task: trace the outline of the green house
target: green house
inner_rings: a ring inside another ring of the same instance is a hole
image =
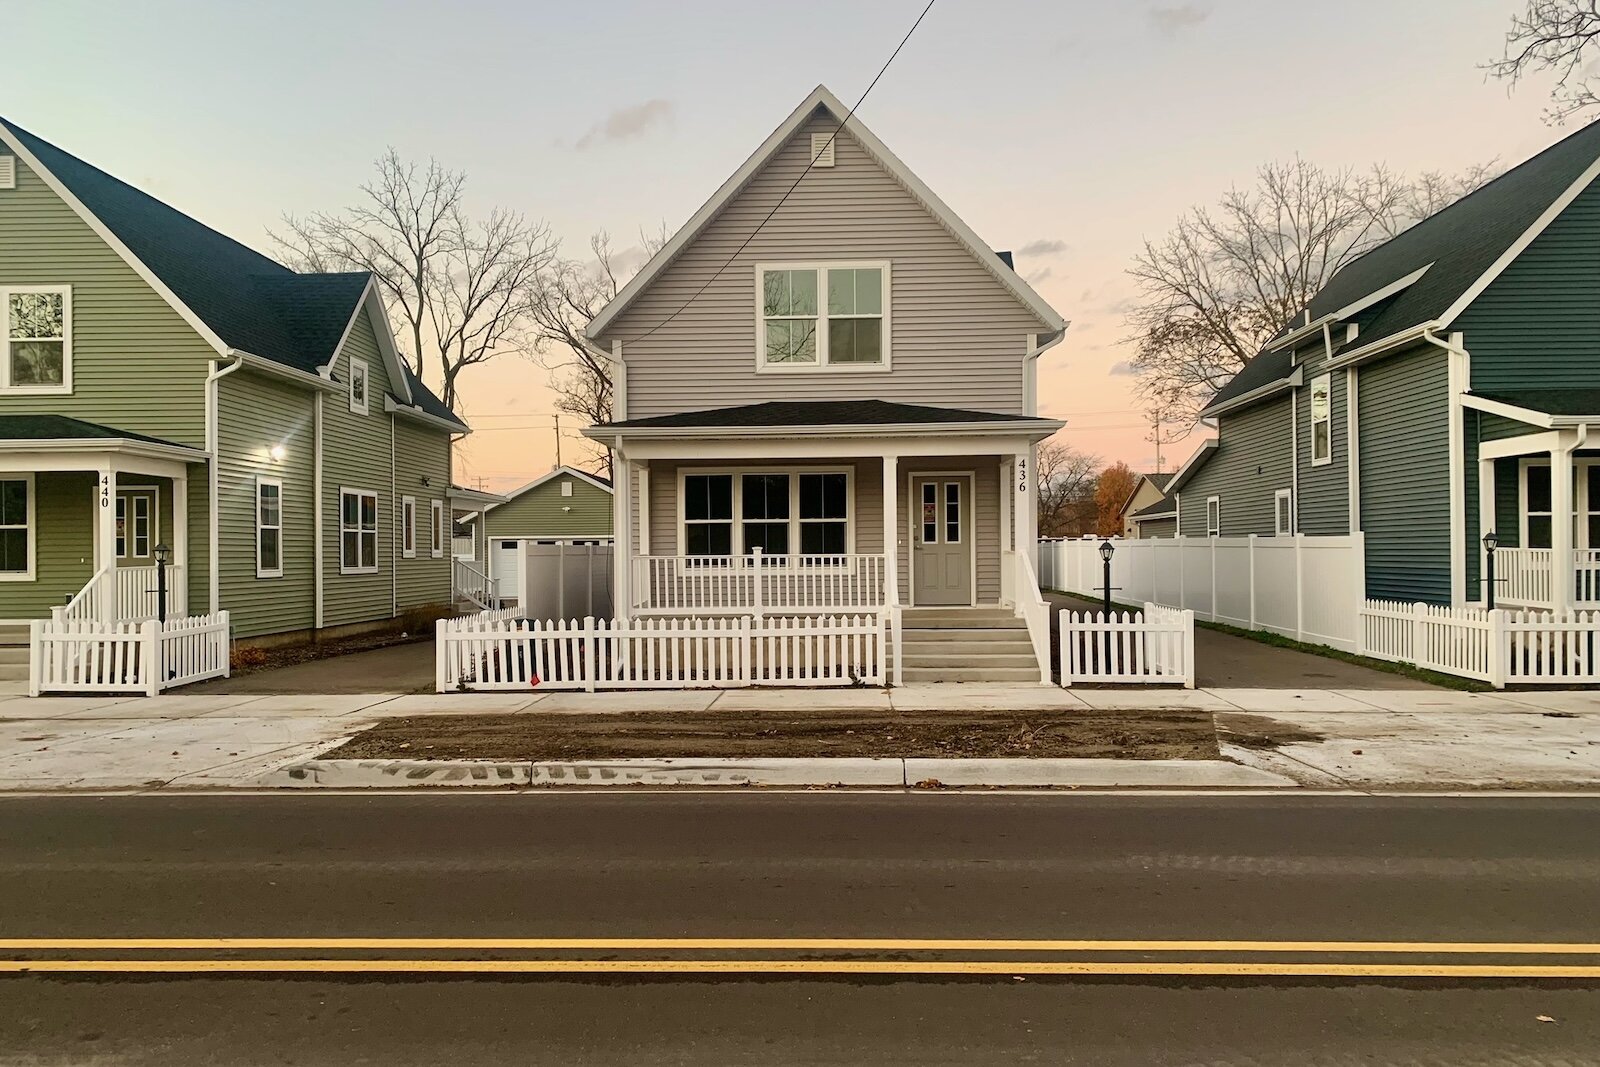
[[[523,543],[610,544],[613,530],[613,498],[610,480],[564,464],[505,495],[500,501],[490,504],[465,523],[472,531],[475,558],[487,563],[487,574],[494,583],[498,598],[517,597]]]
[[[10,123],[0,119],[0,440],[0,623],[14,624],[52,615],[110,622],[155,615],[158,556],[166,559],[168,615],[229,610],[235,638],[275,639],[386,626],[410,610],[448,604],[452,595],[450,536],[452,441],[469,428],[419,382],[397,352],[375,281],[369,274],[297,273]]]
[[[1463,606],[1487,601],[1486,562],[1494,548],[1496,605],[1542,608],[1600,607],[1600,123],[1574,133],[1344,267],[1212,401],[1202,414],[1216,421],[1217,435],[1168,484],[1182,536],[1362,535],[1367,597]]]

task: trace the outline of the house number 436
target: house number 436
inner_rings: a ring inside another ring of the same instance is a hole
[[[1026,459],[1018,459],[1017,468],[1017,493],[1025,493],[1028,491],[1028,463]]]

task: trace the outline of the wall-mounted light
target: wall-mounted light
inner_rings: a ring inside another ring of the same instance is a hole
[[[423,475],[420,479],[420,483],[422,487],[431,487],[431,476]]]
[[[287,453],[285,447],[281,444],[275,444],[269,448],[269,458],[275,463],[282,462],[285,458]]]

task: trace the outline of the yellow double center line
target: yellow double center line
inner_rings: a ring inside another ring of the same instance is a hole
[[[1327,977],[1372,978],[1524,978],[1600,980],[1600,943],[1181,940],[860,938],[498,938],[218,937],[214,938],[0,938],[0,952],[29,957],[0,960],[0,973],[287,974],[472,974],[883,975]],[[629,952],[639,958],[591,958],[542,955],[538,958],[472,959],[463,953],[522,953]],[[796,954],[979,954],[985,958],[815,958]],[[780,952],[789,958],[681,958],[684,953]],[[204,953],[319,953],[305,958],[209,957],[189,954]],[[339,953],[450,953],[452,958],[366,958]],[[1594,963],[1534,963],[1527,960],[1593,956]],[[1158,960],[1117,958],[1129,955],[1220,958]],[[87,953],[138,952],[135,957],[87,958]],[[1388,957],[1376,961],[1352,960],[1361,956]],[[996,952],[1029,958],[992,958]],[[74,958],[35,955],[67,952]]]

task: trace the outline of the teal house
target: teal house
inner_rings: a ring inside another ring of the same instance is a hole
[[[228,610],[235,638],[274,640],[387,626],[410,610],[450,603],[451,442],[469,428],[418,381],[398,353],[371,275],[297,273],[5,120],[0,120],[0,579],[0,626],[52,616],[106,622],[151,618],[156,611],[156,564],[165,561],[168,616]]]
[[[1486,558],[1494,550],[1496,605],[1540,608],[1600,607],[1600,128],[1582,129],[1344,267],[1212,401],[1203,413],[1219,430],[1168,485],[1182,536],[1363,535],[1367,597],[1470,606],[1488,598]]]

